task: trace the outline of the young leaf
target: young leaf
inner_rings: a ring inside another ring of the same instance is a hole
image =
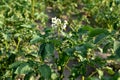
[[[98,75],[99,73],[99,78],[101,79],[103,75],[104,74],[102,70],[98,69],[97,68]]]
[[[16,69],[15,74],[27,74],[32,71],[32,68],[30,67],[28,63],[23,63]]]
[[[113,75],[115,73],[112,68],[107,66],[106,68],[105,66],[105,68],[110,75]]]

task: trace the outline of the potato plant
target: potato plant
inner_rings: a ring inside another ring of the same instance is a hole
[[[119,80],[120,78],[120,40],[119,36],[120,12],[119,14],[120,8],[120,0],[62,0],[64,1],[58,0],[1,0],[0,3],[0,80]]]

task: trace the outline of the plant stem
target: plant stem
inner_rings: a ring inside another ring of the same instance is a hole
[[[31,10],[31,16],[34,21],[34,10],[35,0],[31,0],[31,6],[32,4],[31,8],[32,12]]]
[[[82,76],[82,80],[85,80],[85,78],[86,77]]]
[[[93,73],[88,76],[91,77],[95,74],[98,72],[97,71],[93,72],[91,72]]]
[[[68,57],[68,59],[66,63],[65,62],[65,66],[64,69],[66,67],[70,72],[71,70],[67,65],[70,59],[70,57]]]
[[[65,67],[70,71],[71,71],[70,67],[69,67],[66,65]]]

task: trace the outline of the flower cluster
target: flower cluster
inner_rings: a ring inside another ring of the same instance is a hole
[[[57,31],[57,35],[64,36],[65,37],[69,37],[69,38],[73,35],[71,33],[67,33],[63,31],[67,29],[66,28],[68,23],[66,20],[62,21],[61,20],[61,19],[55,17],[53,18],[52,19],[52,26],[51,24],[52,28],[56,31],[55,32]]]
[[[65,30],[67,26],[68,23],[65,19],[63,23],[62,23],[61,19],[55,17],[53,18],[52,19],[52,25],[50,25],[54,28],[59,28],[63,30]]]

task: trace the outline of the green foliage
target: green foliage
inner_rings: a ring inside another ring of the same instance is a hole
[[[31,66],[30,68],[29,64],[25,63],[23,63],[18,66],[20,67],[17,67],[16,71],[15,69],[15,74],[26,74],[30,72],[31,70],[32,72]]]
[[[51,77],[51,70],[49,66],[45,65],[41,65],[38,70],[39,70],[40,73],[42,77],[45,77],[43,78],[49,80]]]
[[[119,54],[120,50],[120,42],[118,41],[114,41],[114,48],[113,48],[115,53],[119,56],[120,56]]]
[[[0,80],[16,80],[20,79],[29,80],[62,80],[67,77],[67,79],[74,80],[80,78],[83,80],[119,80],[120,78],[119,66],[120,62],[120,35],[119,37],[120,31],[120,1],[118,0],[60,0],[0,0],[0,58]],[[68,70],[70,75],[66,77],[65,71]]]
[[[38,54],[42,57],[43,61],[46,57],[52,56],[50,55],[53,55],[54,51],[54,45],[50,43],[44,43],[40,45],[39,52]]]

